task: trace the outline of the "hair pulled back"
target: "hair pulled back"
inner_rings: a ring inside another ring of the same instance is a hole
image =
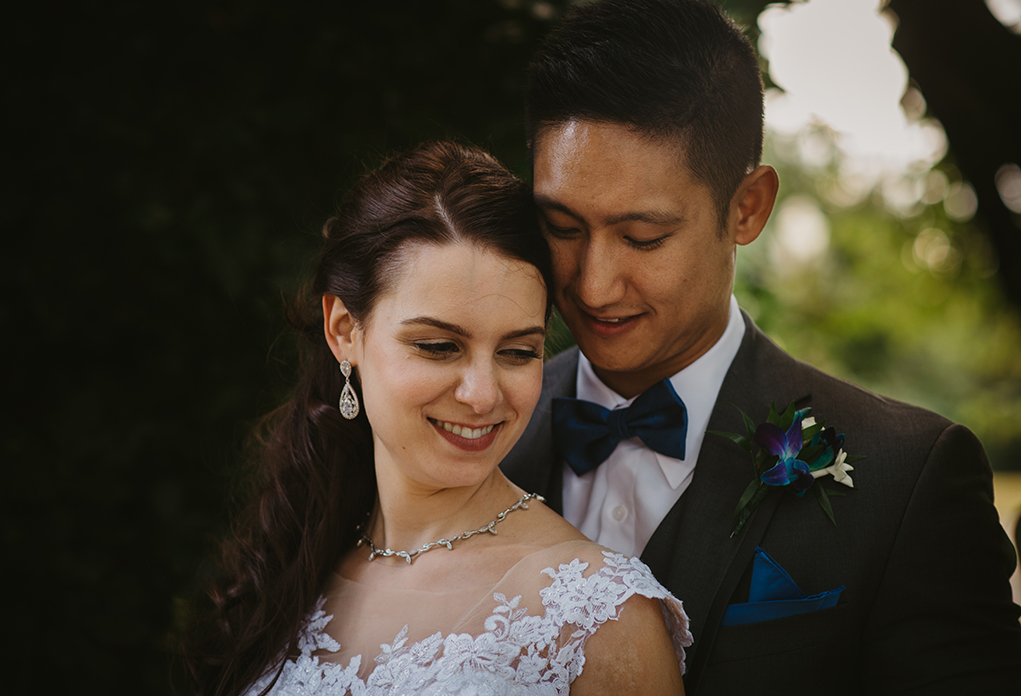
[[[255,496],[235,521],[223,547],[219,576],[209,590],[205,609],[184,636],[182,651],[194,694],[239,694],[271,666],[282,667],[282,655],[296,652],[298,633],[340,557],[357,543],[356,529],[376,503],[371,429],[363,411],[351,422],[340,416],[337,406],[344,381],[323,334],[322,296],[336,295],[360,325],[369,321],[376,302],[393,283],[409,244],[469,243],[535,266],[550,289],[552,273],[548,248],[538,229],[529,187],[482,150],[451,142],[430,142],[392,158],[358,182],[323,228],[324,243],[310,284],[289,313],[290,323],[305,337],[298,383],[289,400],[264,419],[256,462],[260,476]],[[547,292],[546,319],[552,310],[552,292]],[[357,375],[352,382],[361,399]]]

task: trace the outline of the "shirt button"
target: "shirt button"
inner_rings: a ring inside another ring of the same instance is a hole
[[[618,522],[621,522],[625,520],[628,514],[628,509],[620,504],[612,509],[611,514],[613,519]]]

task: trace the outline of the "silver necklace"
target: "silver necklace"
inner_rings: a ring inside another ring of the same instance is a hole
[[[545,498],[537,494],[531,493],[526,493],[513,505],[497,515],[493,520],[486,525],[477,529],[466,531],[459,535],[449,538],[443,538],[434,542],[428,543],[417,549],[409,551],[394,551],[389,548],[382,550],[376,548],[371,538],[363,532],[356,545],[357,547],[368,546],[370,550],[369,561],[377,557],[389,557],[393,556],[405,559],[410,566],[417,556],[439,546],[444,546],[449,550],[453,550],[453,542],[470,538],[475,535],[484,533],[497,534],[496,525],[501,522],[512,512],[519,509],[528,509],[527,501],[534,499],[545,503]],[[359,526],[358,531],[362,531],[362,526]]]

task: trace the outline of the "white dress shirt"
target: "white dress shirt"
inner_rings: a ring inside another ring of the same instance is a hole
[[[742,342],[746,328],[735,298],[731,296],[728,324],[721,338],[705,354],[669,379],[686,406],[688,421],[684,460],[680,460],[654,452],[636,437],[620,442],[609,458],[596,469],[580,477],[567,465],[563,471],[563,493],[564,517],[588,537],[605,546],[630,556],[639,556],[659,524],[690,484],[712,410],[727,372]],[[596,375],[590,362],[580,354],[577,376],[577,397],[611,409],[626,407],[635,399],[624,399],[604,384]]]

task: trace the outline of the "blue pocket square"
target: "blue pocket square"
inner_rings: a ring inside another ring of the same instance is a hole
[[[806,595],[783,569],[761,548],[756,547],[748,602],[728,606],[721,622],[721,626],[737,626],[819,611],[835,606],[842,592],[845,588],[841,586],[833,590],[810,596]]]

